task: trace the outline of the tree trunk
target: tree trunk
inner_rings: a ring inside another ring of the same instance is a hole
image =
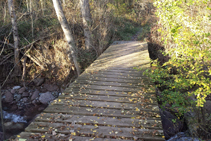
[[[42,15],[44,16],[44,8],[45,8],[44,4],[44,0],[40,0],[41,4]]]
[[[92,44],[91,33],[89,29],[90,26],[91,28],[92,22],[92,18],[90,13],[89,0],[80,0],[80,4],[82,16],[83,24],[84,28],[85,44],[87,50],[90,50],[91,47],[93,47]]]
[[[19,43],[18,29],[16,20],[16,16],[14,6],[13,0],[8,0],[8,6],[11,19],[12,27],[13,34],[14,44],[14,58],[15,56],[14,65],[15,67],[14,74],[17,75],[21,72],[21,67],[19,59],[19,56],[20,52],[18,47]]]
[[[65,16],[62,9],[61,2],[60,4],[59,0],[52,0],[53,2],[54,7],[57,15],[57,17],[60,23],[62,28],[67,41],[69,46],[68,52],[68,56],[71,61],[71,57],[72,57],[74,64],[76,68],[77,74],[80,75],[80,70],[76,56],[75,51],[75,44],[72,33]]]
[[[27,10],[28,14],[30,11],[29,4],[29,0],[26,0]]]
[[[33,1],[31,0],[30,1],[30,8],[31,22],[31,27],[32,35],[32,39],[34,39],[34,24],[33,11],[33,3],[32,5]]]
[[[3,25],[4,25],[6,21],[7,11],[6,6],[7,8],[6,4],[7,5],[5,1],[4,6],[4,18]]]

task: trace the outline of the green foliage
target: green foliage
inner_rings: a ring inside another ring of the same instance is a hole
[[[116,34],[119,38],[120,36],[120,40],[130,40],[132,36],[140,30],[140,28],[133,25],[132,23],[128,22],[121,22],[121,20],[119,20],[119,25],[121,26],[119,26],[117,31]]]
[[[210,64],[211,59],[210,48],[211,43],[209,38],[210,36],[210,13],[209,0],[195,0],[197,1],[189,0],[157,0],[154,4],[157,8],[156,14],[159,18],[159,23],[161,24],[161,28],[157,31],[161,34],[165,48],[165,52],[162,53],[170,57],[169,61],[165,62],[162,66],[157,65],[157,69],[153,70],[147,70],[146,72],[152,79],[152,81],[157,82],[157,87],[164,88],[162,92],[164,102],[172,104],[172,108],[177,109],[180,114],[182,114],[187,111],[189,106],[203,107],[204,103],[206,102],[205,98],[211,93],[210,86],[210,77],[211,73]]]
[[[113,3],[108,3],[107,6],[114,11],[114,15],[118,17],[119,16],[124,15],[129,12],[130,12],[128,8],[129,4],[128,6],[126,3],[121,2],[121,0],[114,0]]]

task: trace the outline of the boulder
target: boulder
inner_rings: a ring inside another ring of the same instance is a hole
[[[5,102],[9,103],[13,101],[13,96],[11,92],[7,91],[6,90],[5,97]]]
[[[172,137],[168,140],[166,141],[203,141],[201,139],[192,137],[188,137],[188,135],[183,132],[180,132],[177,134],[173,137]]]
[[[33,100],[37,98],[38,96],[39,98],[39,91],[37,90],[35,90],[32,95],[31,98],[31,100]]]
[[[41,93],[39,99],[39,101],[43,104],[47,104],[51,101],[55,99],[55,97],[49,92],[45,92],[47,93]]]
[[[182,125],[184,125],[183,121],[181,121],[173,114],[165,109],[164,110],[160,109],[161,119],[162,121],[163,129],[165,137],[166,140],[180,132],[183,131],[184,126]]]

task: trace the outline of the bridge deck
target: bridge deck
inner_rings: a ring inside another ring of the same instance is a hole
[[[150,86],[148,79],[139,71],[134,70],[133,67],[145,68],[149,67],[149,61],[147,48],[147,44],[134,41],[130,41],[128,42],[116,42],[112,45],[89,67],[80,75],[76,81],[71,84],[59,98],[55,100],[26,128],[24,132],[17,136],[17,140],[21,139],[34,140],[49,140],[86,141],[92,140],[99,141],[108,141],[123,140],[127,141],[132,140],[164,141],[162,126],[156,99],[154,92],[145,92]]]

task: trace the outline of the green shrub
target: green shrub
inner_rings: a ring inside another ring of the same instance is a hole
[[[152,81],[156,82],[157,86],[162,89],[163,100],[172,105],[172,108],[177,109],[179,114],[181,115],[188,111],[190,106],[196,106],[196,108],[202,107],[206,101],[206,97],[211,93],[210,84],[210,80],[211,70],[210,63],[211,59],[210,48],[211,43],[210,40],[210,31],[211,27],[210,16],[210,6],[209,8],[210,0],[157,0],[154,4],[157,8],[156,14],[159,18],[159,22],[162,26],[158,31],[161,35],[165,48],[165,52],[162,53],[170,57],[169,61],[165,62],[162,66],[157,65],[157,69],[153,70],[147,70],[146,72],[152,79]]]

